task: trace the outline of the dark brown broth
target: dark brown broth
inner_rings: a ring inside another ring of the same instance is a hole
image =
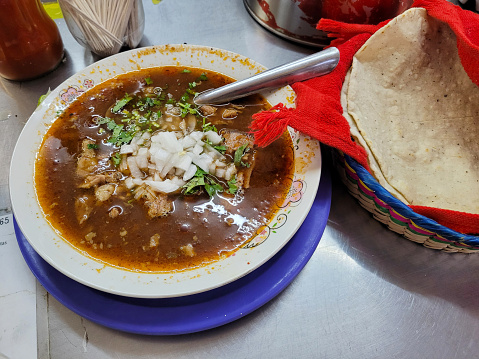
[[[257,149],[256,162],[251,180],[250,188],[246,189],[242,201],[237,204],[230,203],[232,198],[221,194],[214,197],[210,205],[209,195],[191,196],[174,195],[174,212],[165,217],[149,219],[144,207],[131,200],[131,194],[125,191],[123,199],[116,196],[95,207],[89,219],[80,225],[75,215],[75,198],[92,189],[77,188],[79,181],[75,169],[83,138],[90,138],[99,143],[106,140],[108,133],[99,134],[98,127],[91,121],[94,115],[104,116],[108,109],[126,93],[132,93],[142,88],[147,77],[160,87],[168,83],[168,91],[178,98],[184,93],[189,83],[195,81],[204,70],[191,68],[191,73],[181,73],[182,68],[170,67],[143,70],[116,77],[95,87],[81,96],[65,110],[53,124],[46,135],[35,168],[35,180],[38,199],[46,217],[56,231],[76,248],[96,259],[111,265],[139,271],[165,271],[180,270],[203,265],[232,253],[253,236],[259,228],[269,222],[277,207],[283,200],[291,184],[293,167],[293,151],[290,137],[286,134],[266,148]],[[244,112],[234,120],[231,127],[247,132],[252,114],[268,106],[261,96],[253,96],[241,102],[247,105]],[[243,217],[254,223],[243,230],[238,230],[239,226],[226,223],[225,216],[212,211],[213,205],[234,215]],[[221,86],[233,80],[220,74],[206,72],[209,79],[194,89],[199,92],[211,88]],[[101,155],[105,154],[104,169],[115,169],[108,157],[119,148],[104,142],[97,149]],[[178,248],[192,243],[197,254],[193,257],[182,255]],[[151,236],[160,234],[160,245],[154,249],[147,249]],[[109,218],[108,211],[114,206],[120,207],[122,214],[116,218]],[[94,245],[84,241],[85,235],[94,231]],[[218,119],[209,116],[208,121],[215,123]],[[218,130],[226,125],[216,124]],[[199,211],[201,205],[204,211]]]

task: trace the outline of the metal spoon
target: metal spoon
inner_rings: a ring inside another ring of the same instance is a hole
[[[324,75],[330,73],[337,66],[340,56],[339,51],[336,47],[332,47],[301,59],[270,69],[246,79],[237,81],[224,86],[199,93],[194,99],[196,105],[227,103],[232,100],[246,96],[267,89],[281,87],[293,83]]]

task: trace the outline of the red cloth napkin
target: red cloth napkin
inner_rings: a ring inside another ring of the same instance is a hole
[[[317,28],[326,32],[333,39],[330,46],[335,46],[339,49],[341,58],[339,64],[331,74],[291,85],[297,94],[296,109],[288,109],[281,104],[274,107],[269,111],[265,111],[254,115],[251,129],[254,133],[256,142],[259,146],[266,146],[277,138],[289,126],[305,134],[317,139],[322,143],[340,150],[355,159],[364,167],[369,170],[367,155],[364,149],[351,139],[348,121],[342,115],[343,111],[340,101],[340,95],[345,76],[351,65],[353,56],[372,34],[390,21],[388,20],[376,25],[367,25],[349,24],[321,18]],[[479,15],[470,11],[464,10],[444,0],[416,0],[411,7],[422,7],[427,10],[428,15],[448,24],[457,36],[458,51],[463,67],[473,82],[479,86]],[[456,231],[463,233],[479,234],[479,215],[421,206],[409,206],[412,210]]]

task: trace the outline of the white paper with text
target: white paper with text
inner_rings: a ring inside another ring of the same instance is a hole
[[[37,358],[36,299],[36,280],[25,262],[18,246],[14,230],[12,214],[0,216],[0,333],[0,358]]]

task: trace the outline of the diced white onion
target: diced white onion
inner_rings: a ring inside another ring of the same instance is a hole
[[[194,139],[196,141],[198,141],[202,139],[204,135],[204,133],[199,131],[194,131],[188,136]]]
[[[180,155],[178,156],[178,160],[175,164],[176,167],[185,171],[188,169],[192,162],[192,158],[190,154],[186,153],[182,155]]]
[[[132,177],[127,177],[124,181],[125,185],[128,189],[132,189],[135,185],[133,182],[133,181]]]
[[[191,164],[187,170],[185,172],[183,176],[183,180],[186,181],[190,180],[195,174],[197,169],[196,165],[192,164]]]
[[[141,135],[141,139],[144,140],[149,140],[151,137],[151,133],[149,132],[145,132]]]
[[[160,149],[161,149],[161,148],[160,144],[159,144],[155,142],[151,142],[149,150],[150,154],[153,155]]]
[[[218,151],[211,146],[207,144],[204,145],[205,149],[209,156],[215,159],[224,159],[225,157]]]
[[[143,147],[139,149],[138,152],[137,156],[135,156],[137,165],[140,169],[144,169],[148,168],[148,149],[144,147]]]
[[[214,145],[215,145],[219,144],[222,140],[222,138],[217,132],[213,131],[210,130],[205,133],[207,139]]]
[[[218,167],[222,167],[220,168],[226,167],[226,163],[218,159],[214,162],[217,168]]]
[[[152,142],[154,138],[158,138],[159,140],[154,142],[158,142],[164,149],[171,153],[183,151],[183,148],[181,144],[178,140],[174,132],[161,132],[156,135],[152,137]]]
[[[132,145],[137,145],[139,140],[141,139],[141,133],[140,135],[139,133],[135,135],[130,143]]]
[[[196,141],[193,137],[189,136],[185,136],[181,141],[181,143],[184,149],[187,149],[192,147],[195,146],[196,142]]]
[[[138,186],[142,185],[144,181],[141,179],[137,178],[133,178],[132,181],[134,185]]]
[[[178,161],[179,160],[179,156],[178,153],[176,153],[172,155],[167,163],[166,162],[160,174],[163,177],[165,177],[174,167]]]
[[[147,181],[143,181],[154,190],[159,192],[168,193],[174,192],[180,188],[180,186],[172,181],[168,179],[167,179],[163,181],[153,181],[151,180]]]
[[[236,171],[236,168],[233,163],[232,165],[228,166],[225,172],[224,178],[228,181],[232,178]]]
[[[215,173],[216,176],[222,178],[224,178],[225,174],[225,172],[226,172],[224,168],[218,168],[217,166]]]
[[[231,179],[237,171],[234,164],[227,165],[225,156],[210,145],[220,144],[223,140],[219,134],[213,131],[193,131],[187,135],[186,130],[186,124],[183,120],[182,127],[183,131],[159,131],[152,135],[148,132],[135,136],[129,145],[123,145],[120,150],[125,162],[129,169],[131,174],[125,181],[127,188],[131,189],[142,184],[146,184],[155,191],[166,193],[175,192],[194,176],[198,168],[220,178]],[[172,111],[176,110],[171,106]],[[146,174],[150,175],[145,179]]]
[[[144,177],[142,172],[139,168],[136,161],[135,157],[131,156],[127,158],[127,161],[128,167],[132,176],[138,178]]]
[[[212,174],[214,174],[216,170],[216,167],[214,163],[212,162],[209,166],[208,172]]]
[[[180,178],[176,176],[172,178],[171,181],[172,182],[180,187],[184,186],[186,183],[185,181]]]
[[[133,146],[128,144],[125,144],[121,146],[120,150],[120,154],[132,154],[134,151]]]
[[[212,158],[208,156],[204,153],[201,154],[201,155],[193,157],[193,163],[195,164],[203,170],[203,171],[208,172],[209,170],[209,166],[212,162]]]
[[[201,145],[197,144],[196,144],[192,150],[191,152],[196,155],[200,155],[203,151],[203,147]]]
[[[163,164],[163,165],[170,161],[170,159],[172,156],[172,154],[165,150],[160,148],[156,152],[153,156],[155,160],[155,163],[159,164]]]

